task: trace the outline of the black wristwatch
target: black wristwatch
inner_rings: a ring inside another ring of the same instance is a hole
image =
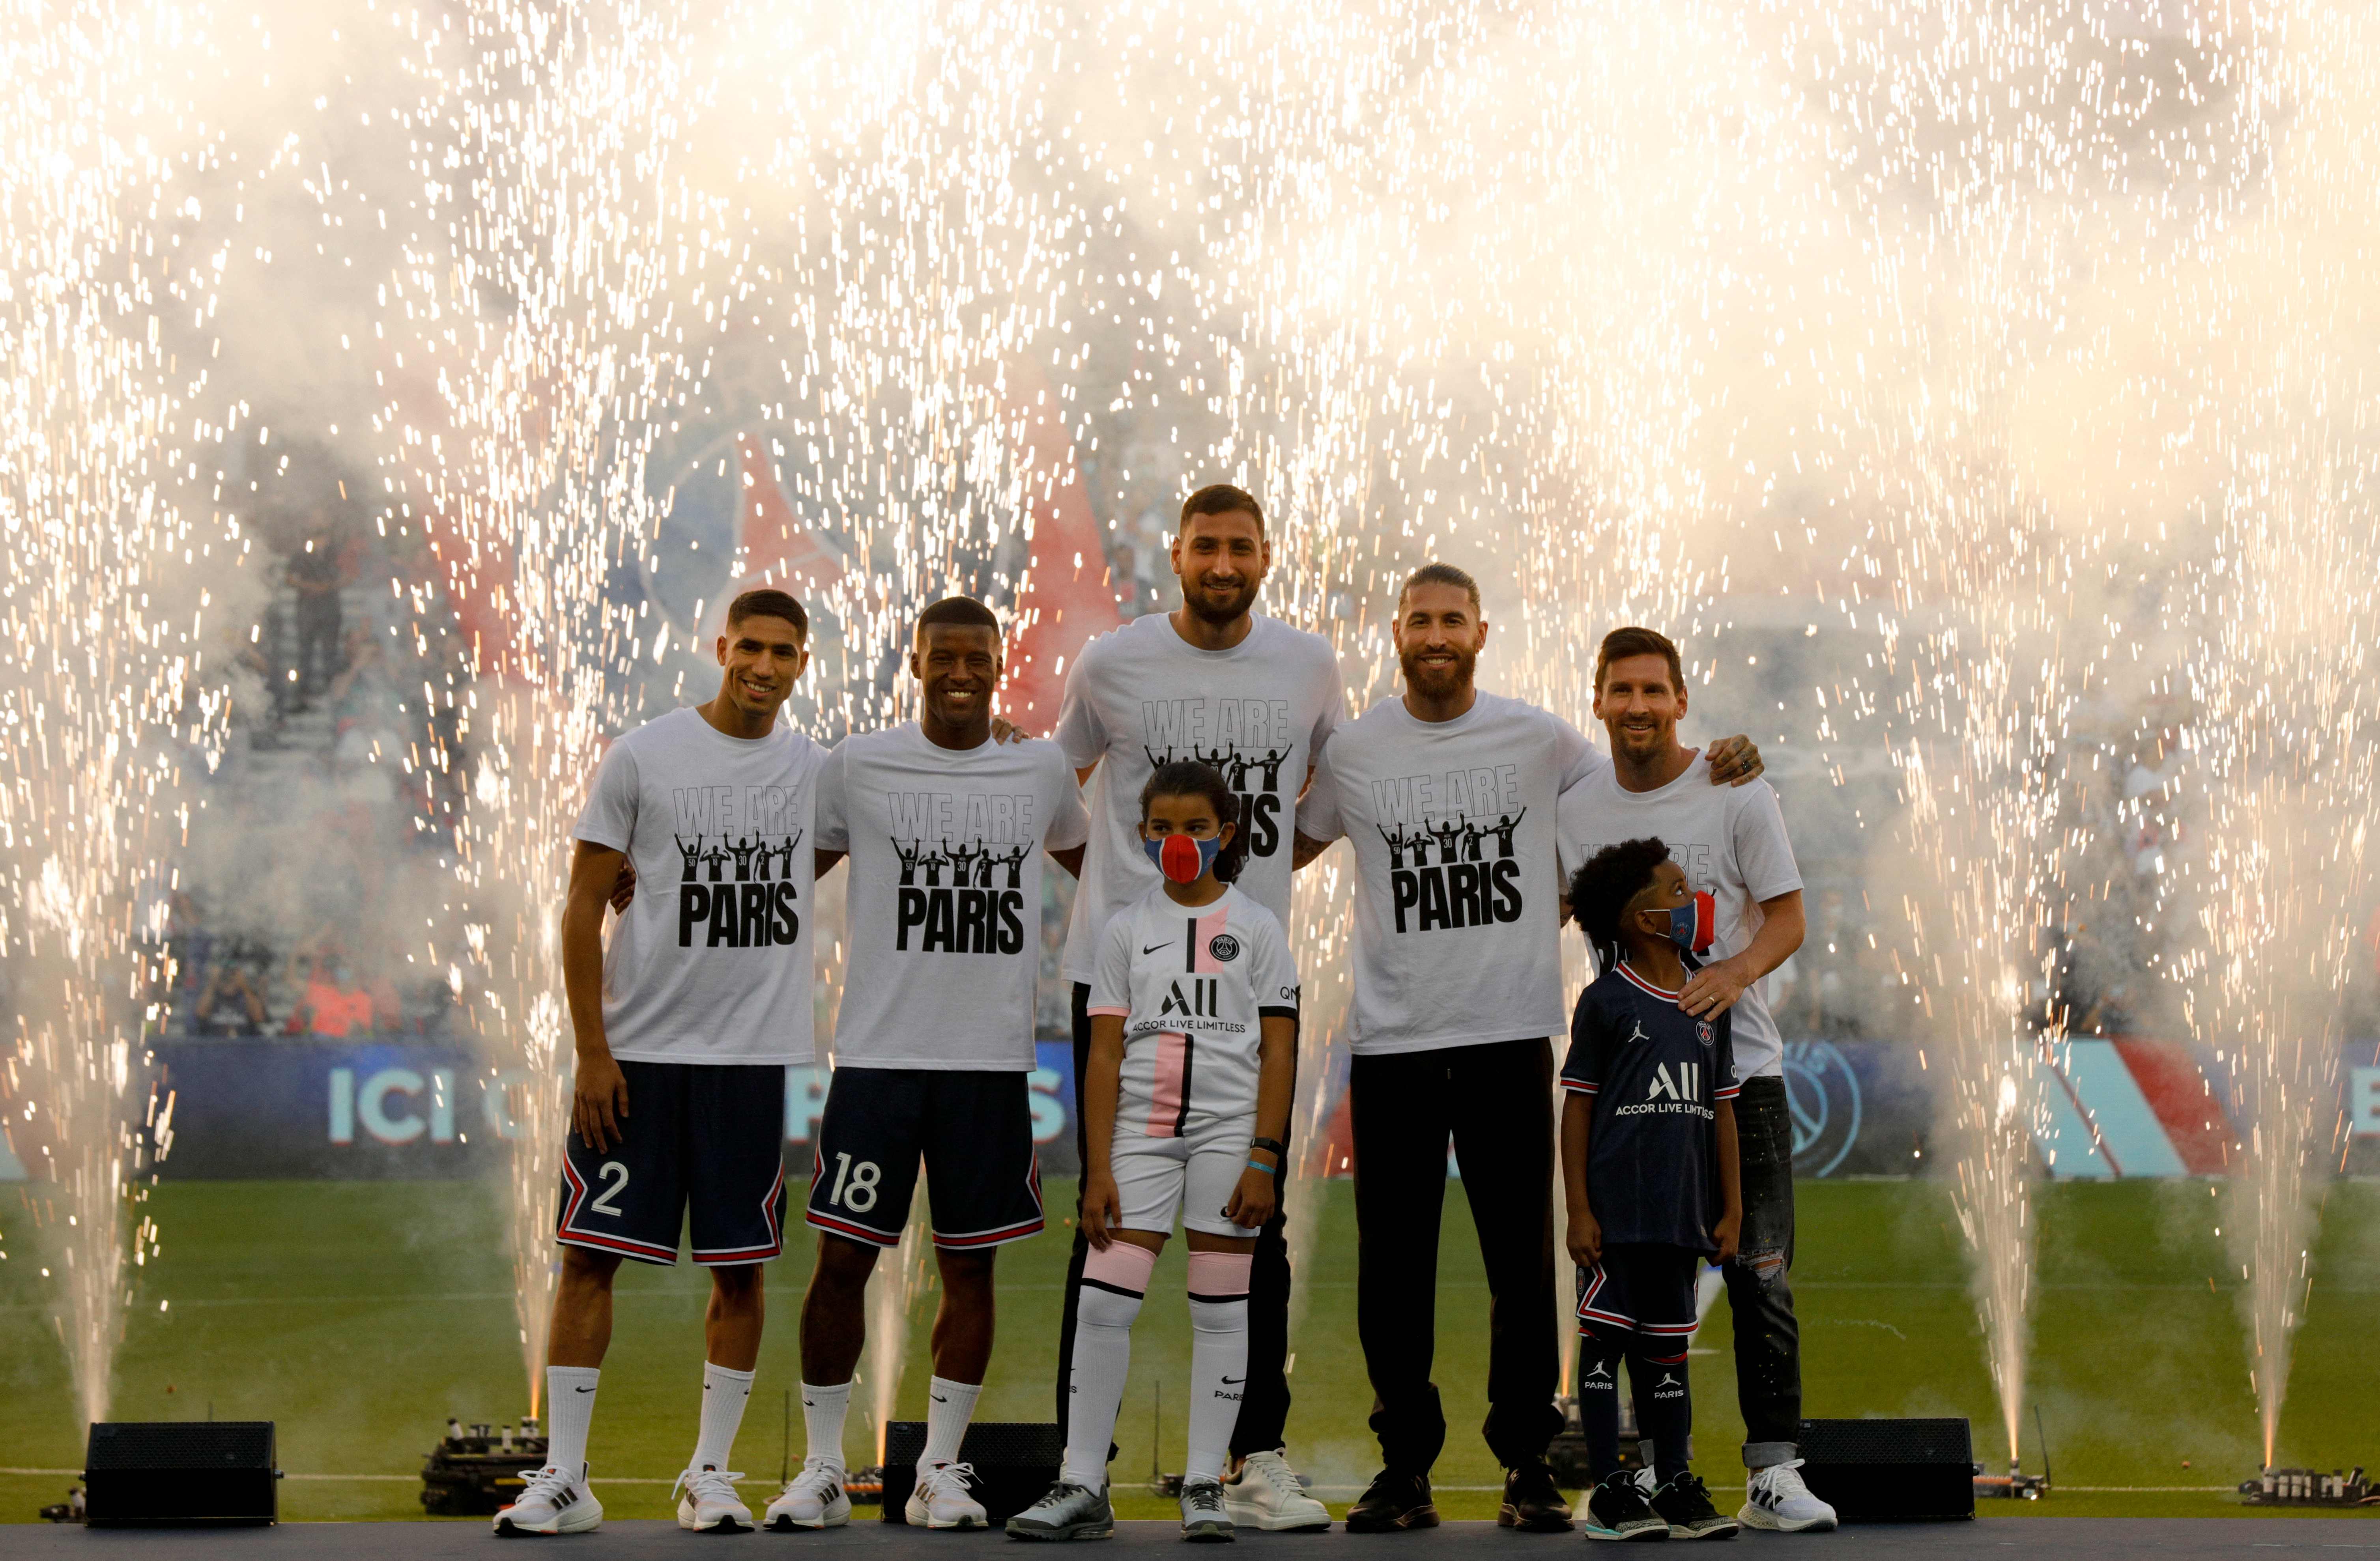
[[[1286,1162],[1286,1145],[1274,1139],[1258,1137],[1252,1140],[1250,1146],[1251,1152],[1261,1150],[1272,1153],[1279,1161]]]

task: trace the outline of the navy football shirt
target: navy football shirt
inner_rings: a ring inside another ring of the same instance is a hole
[[[1677,1007],[1678,993],[1658,988],[1624,964],[1616,964],[1581,993],[1574,1013],[1570,1050],[1560,1075],[1564,1089],[1587,1096],[1592,1107],[1586,1180],[1589,1204],[1607,1243],[1660,1243],[1708,1253],[1717,1250],[1709,1233],[1722,1208],[1717,1159],[1716,1103],[1737,1097],[1729,1014],[1696,1018]]]

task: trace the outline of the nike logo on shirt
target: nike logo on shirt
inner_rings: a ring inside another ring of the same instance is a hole
[[[1170,941],[1153,945],[1144,946],[1140,951],[1144,956],[1156,950],[1170,946]]]

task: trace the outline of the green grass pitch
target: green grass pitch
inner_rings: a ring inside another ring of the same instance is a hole
[[[419,1518],[413,1475],[447,1419],[516,1419],[526,1404],[493,1192],[478,1183],[169,1183],[150,1204],[163,1230],[163,1255],[139,1273],[115,1390],[115,1418],[267,1418],[278,1421],[286,1518]],[[2201,1182],[2060,1184],[2043,1190],[2031,1394],[2045,1416],[2059,1493],[2025,1511],[2218,1516],[2241,1510],[2229,1495],[2155,1487],[2228,1487],[2260,1462],[2235,1292],[2239,1272],[2215,1231],[2227,1201]],[[2002,1439],[1948,1199],[1921,1182],[1803,1182],[1796,1281],[1809,1414],[1963,1414],[1975,1421],[1979,1451],[1998,1459]],[[599,1494],[618,1517],[666,1516],[668,1480],[691,1449],[698,1403],[702,1275],[626,1265],[591,1449]],[[2369,1411],[2380,1314],[2380,1186],[2341,1183],[2330,1192],[2281,1435],[2279,1462],[2324,1468],[2380,1459],[2380,1423]],[[1342,1505],[1376,1468],[1365,1421],[1370,1400],[1354,1328],[1352,1191],[1333,1183],[1300,1283],[1291,1453]],[[0,1468],[77,1468],[82,1442],[52,1322],[40,1235],[10,1199],[0,1216]],[[1438,1380],[1453,1426],[1437,1476],[1449,1517],[1492,1516],[1496,1469],[1480,1443],[1486,1299],[1466,1210],[1449,1199],[1440,1265]],[[1048,1419],[1065,1229],[1005,1250],[998,1351],[978,1414],[985,1419]],[[1179,1469],[1188,1337],[1178,1242],[1160,1267],[1139,1328],[1115,1471],[1123,1516],[1163,1516],[1168,1507],[1138,1494],[1151,1460],[1151,1386],[1164,1383],[1163,1463]],[[810,1253],[806,1232],[771,1273],[773,1322],[737,1456],[756,1507],[779,1470],[784,1391],[796,1381],[795,1318]],[[1693,1361],[1700,1469],[1716,1487],[1741,1483],[1725,1303],[1702,1332]],[[67,1482],[55,1474],[0,1473],[0,1520],[28,1520]],[[918,1303],[897,1413],[922,1413],[929,1297]],[[848,1457],[872,1462],[864,1386],[856,1398]],[[1071,1204],[1071,1183],[1051,1183],[1050,1208]]]

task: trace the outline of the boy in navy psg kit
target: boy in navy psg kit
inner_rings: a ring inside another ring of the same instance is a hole
[[[1693,1016],[1678,1006],[1694,948],[1708,949],[1714,925],[1709,896],[1694,892],[1661,841],[1645,839],[1603,848],[1583,865],[1571,883],[1571,904],[1590,940],[1618,947],[1621,958],[1579,996],[1561,1082],[1565,1094],[1560,1132],[1570,1252],[1578,1266],[1579,1407],[1595,1486],[1586,1504],[1586,1536],[1599,1540],[1731,1538],[1739,1525],[1716,1511],[1686,1460],[1691,1415],[1685,1351],[1695,1327],[1694,1280],[1700,1261],[1722,1262],[1735,1252],[1742,1217],[1730,1015]],[[1649,1500],[1619,1461],[1617,1375],[1625,1358],[1641,1433],[1651,1441],[1658,1488]]]

